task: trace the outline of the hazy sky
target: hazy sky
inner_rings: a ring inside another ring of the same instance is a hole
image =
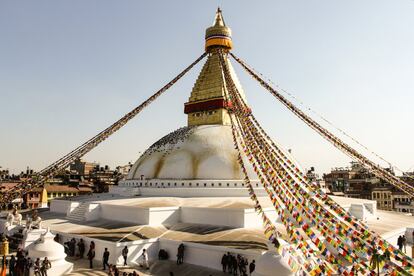
[[[366,145],[405,170],[414,167],[413,127],[414,108],[414,0],[311,0],[243,1],[107,1],[100,0],[41,1],[0,1],[0,166],[18,172],[28,166],[40,169],[51,163],[103,129],[150,96],[202,53],[205,28],[211,25],[218,4],[222,7],[226,23],[233,29],[234,52],[281,87],[293,93],[307,104]],[[84,159],[112,166],[136,160],[140,153],[162,136],[186,124],[183,108],[200,69],[199,65],[166,94],[104,143],[87,155]],[[298,161],[305,167],[315,166],[319,172],[327,172],[331,167],[348,165],[349,159],[301,122],[233,63],[254,112],[273,138],[286,148],[290,148]]]

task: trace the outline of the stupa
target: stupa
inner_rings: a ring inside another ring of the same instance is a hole
[[[147,149],[134,164],[127,178],[111,189],[109,193],[75,197],[68,199],[56,199],[51,202],[50,211],[42,213],[43,225],[50,228],[53,233],[59,233],[62,242],[75,238],[84,240],[86,244],[95,241],[96,260],[100,260],[105,247],[111,252],[109,263],[122,264],[121,252],[125,245],[129,248],[129,263],[136,263],[143,249],[147,250],[150,261],[157,260],[159,250],[163,249],[168,252],[171,259],[175,259],[178,245],[184,242],[185,252],[184,262],[221,270],[221,258],[224,253],[240,254],[250,261],[254,259],[261,265],[257,275],[268,275],[274,267],[284,267],[286,258],[268,250],[266,238],[263,233],[261,218],[255,211],[255,206],[245,186],[244,177],[237,161],[237,152],[234,147],[229,116],[227,109],[232,103],[229,99],[224,76],[220,67],[219,57],[214,50],[219,48],[223,51],[229,51],[233,46],[230,28],[225,23],[221,10],[218,9],[212,26],[206,29],[205,49],[208,54],[207,59],[184,106],[184,111],[187,115],[187,125],[164,136]],[[392,225],[386,231],[382,221],[378,225],[375,201],[332,197],[345,209],[358,218],[379,229],[384,235],[395,230]],[[266,215],[278,227],[278,217],[274,208],[248,161],[245,159],[249,177]],[[224,61],[229,69],[232,78],[242,98],[246,99],[240,83],[229,60],[225,57]],[[403,228],[411,225],[411,221],[402,217],[398,218]],[[288,152],[284,151],[290,160],[294,160]],[[285,235],[284,228],[280,225],[280,232]]]
[[[159,195],[159,191],[153,188],[167,188],[162,191],[162,195],[201,196],[247,196],[245,192],[242,173],[237,160],[237,153],[234,148],[229,114],[226,108],[232,104],[228,99],[229,97],[216,48],[228,50],[232,49],[231,30],[225,23],[219,8],[215,17],[213,26],[207,28],[205,38],[205,49],[209,53],[206,61],[199,75],[188,100],[184,105],[184,112],[188,115],[187,126],[179,129],[165,136],[152,145],[134,164],[126,180],[121,183],[118,187],[128,187],[128,193],[131,187],[139,187],[138,194],[147,195]],[[227,64],[231,71],[232,76],[243,98],[245,97],[241,86],[230,62],[226,59]],[[249,167],[251,179],[256,179],[251,169]],[[225,191],[215,190],[213,188],[225,188]],[[182,188],[177,195],[175,188]]]

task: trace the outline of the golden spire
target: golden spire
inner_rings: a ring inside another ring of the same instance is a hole
[[[216,13],[214,23],[213,21],[213,26],[216,27],[223,26],[221,27],[225,26],[224,20],[222,16],[222,13],[220,7],[218,7]]]
[[[229,114],[227,108],[232,105],[227,91],[226,84],[220,64],[220,58],[216,48],[228,51],[232,48],[231,35],[231,30],[225,24],[220,8],[218,8],[214,19],[213,26],[206,29],[206,51],[209,52],[208,58],[201,71],[192,90],[191,95],[184,106],[184,113],[188,115],[188,126],[201,125],[210,125],[214,124],[223,125],[231,125]],[[245,99],[244,93],[231,64],[226,55],[224,61],[230,70],[230,74],[242,98]]]
[[[206,42],[205,47],[206,51],[211,52],[212,49],[219,48],[223,48],[226,50],[231,50],[232,48],[231,29],[225,25],[224,18],[223,20],[222,12],[219,7],[216,12],[215,19],[212,26],[206,29],[206,33],[205,38]]]

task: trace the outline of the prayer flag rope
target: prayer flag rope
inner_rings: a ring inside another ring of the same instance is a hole
[[[269,195],[276,208],[285,208],[283,213],[278,210],[278,214],[282,216],[281,220],[285,225],[290,236],[302,242],[298,248],[303,250],[304,246],[308,251],[313,253],[315,246],[326,258],[330,262],[338,265],[337,270],[344,274],[349,275],[357,270],[366,272],[368,268],[365,262],[370,255],[365,249],[374,246],[367,243],[370,239],[377,240],[378,236],[371,233],[364,225],[348,214],[328,197],[317,189],[314,184],[307,181],[300,169],[296,167],[272,141],[262,129],[253,116],[250,109],[243,103],[231,78],[223,58],[220,58],[229,94],[234,105],[230,111],[235,114],[238,127],[243,133],[245,153],[259,177],[267,192],[266,185],[270,184],[273,189]],[[317,233],[321,236],[324,236],[326,241],[337,249],[336,254],[354,266],[348,267],[341,259],[335,258],[317,237]],[[390,263],[386,268],[396,271],[405,272],[397,263]],[[288,206],[286,213],[286,207],[279,203],[281,198],[275,199],[274,194],[283,194]],[[306,234],[302,234],[294,228],[292,220],[296,225],[300,225]],[[310,239],[312,246],[303,242],[307,235]],[[386,250],[393,248],[384,246],[386,242],[381,241],[382,248]],[[356,245],[361,246],[362,250],[355,250]],[[316,226],[318,232],[314,232],[311,228]],[[407,257],[403,255],[404,261],[410,261]],[[312,216],[316,213],[322,217]],[[353,228],[357,228],[364,231],[358,231]],[[399,251],[394,254],[398,257]],[[406,271],[412,271],[408,267]],[[321,266],[325,269],[323,262]],[[295,217],[292,219],[292,212]],[[249,121],[249,117],[254,119]],[[339,221],[339,226],[335,226]],[[297,206],[306,205],[303,207]]]

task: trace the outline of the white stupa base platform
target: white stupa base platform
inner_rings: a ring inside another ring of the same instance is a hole
[[[224,197],[216,198],[212,197],[194,198],[164,197],[125,197],[104,195],[104,197],[75,198],[70,200],[55,200],[51,202],[50,212],[59,213],[69,218],[79,221],[94,221],[102,219],[117,221],[122,222],[154,226],[163,225],[170,225],[178,223],[196,223],[216,225],[240,228],[248,228],[261,227],[261,218],[256,214],[252,201],[248,198],[234,197]],[[263,204],[265,212],[273,221],[277,221],[277,214],[270,202]],[[269,201],[267,198],[263,198],[263,202]]]

